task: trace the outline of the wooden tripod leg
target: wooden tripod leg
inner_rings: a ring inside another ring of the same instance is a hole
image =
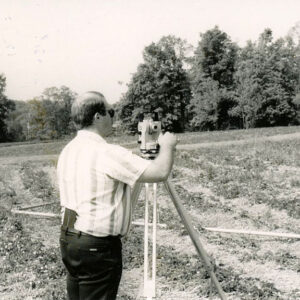
[[[212,280],[217,289],[219,295],[222,300],[226,300],[227,298],[224,292],[213,271],[213,266],[212,266],[204,248],[203,247],[197,233],[189,221],[189,217],[184,208],[171,182],[168,179],[164,184],[176,208],[178,213],[181,218],[184,225],[199,255],[202,259],[204,261],[204,265]]]

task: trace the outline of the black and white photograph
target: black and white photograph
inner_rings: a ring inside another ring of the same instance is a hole
[[[300,300],[300,0],[6,0],[0,1],[0,300]]]

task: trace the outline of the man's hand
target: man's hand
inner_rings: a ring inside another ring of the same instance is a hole
[[[161,134],[158,139],[158,144],[159,144],[161,148],[168,148],[175,149],[175,148],[177,144],[178,140],[175,135],[169,132],[164,133],[166,134]]]
[[[173,163],[174,155],[174,151],[178,140],[175,135],[168,132],[164,133],[166,134],[161,134],[158,139],[158,143],[160,146],[160,150],[158,155],[152,162],[140,177],[138,182],[153,182],[166,181],[170,173]]]

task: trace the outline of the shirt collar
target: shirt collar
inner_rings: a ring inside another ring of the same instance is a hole
[[[88,138],[89,139],[93,140],[97,142],[103,143],[107,143],[103,137],[96,133],[86,130],[82,129],[77,132],[77,136],[80,137]]]

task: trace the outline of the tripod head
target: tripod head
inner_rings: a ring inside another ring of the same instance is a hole
[[[157,141],[159,136],[161,132],[161,121],[159,121],[158,114],[157,112],[153,113],[149,113],[140,115],[140,120],[138,124],[138,133],[139,135],[138,142],[140,145],[140,151],[143,158],[150,159],[154,159],[159,152],[159,145]]]

